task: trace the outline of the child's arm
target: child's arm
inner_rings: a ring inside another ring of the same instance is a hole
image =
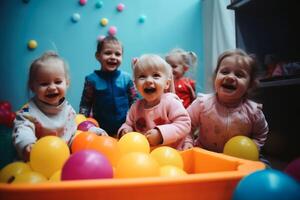
[[[87,77],[85,80],[84,87],[81,98],[80,105],[79,113],[82,114],[83,114],[87,117],[91,116],[90,115],[91,109],[93,104],[94,94],[94,88],[93,84],[89,81],[88,82]]]
[[[134,131],[134,122],[135,116],[136,104],[133,104],[130,108],[127,114],[125,123],[123,123],[121,127],[119,129],[117,134],[117,138],[120,138],[127,133],[130,132]]]
[[[264,115],[261,109],[261,107],[259,104],[258,110],[254,115],[254,120],[252,138],[253,140],[257,145],[260,150],[262,146],[263,147],[267,138],[267,135],[269,131],[268,125]]]
[[[15,146],[18,153],[25,161],[28,160],[31,149],[31,145],[35,143],[37,139],[35,135],[35,127],[34,123],[30,120],[31,116],[26,112],[21,111],[17,113],[16,118],[14,121],[13,133],[12,134],[14,146]]]
[[[191,121],[189,116],[186,110],[183,106],[183,105],[177,96],[168,99],[167,101],[168,109],[168,117],[171,122],[170,124],[159,125],[155,128],[158,128],[163,138],[163,145],[167,145],[178,141],[184,138],[188,135],[191,130]]]

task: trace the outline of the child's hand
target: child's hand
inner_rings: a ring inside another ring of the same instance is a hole
[[[108,135],[105,130],[102,129],[98,127],[91,127],[91,129],[90,127],[88,131],[95,133],[96,135],[103,136],[108,136]]]
[[[25,162],[29,161],[30,155],[31,149],[32,151],[33,144],[30,144],[26,146],[23,151],[23,159]]]
[[[182,150],[186,150],[192,148],[193,148],[193,144],[189,142],[185,142],[183,145]]]
[[[152,129],[146,132],[145,135],[151,147],[152,146],[156,146],[160,144],[162,144],[163,140],[162,136],[159,130],[155,128],[156,129]]]
[[[128,130],[124,128],[124,129],[121,130],[117,137],[120,139],[121,137],[129,132]]]

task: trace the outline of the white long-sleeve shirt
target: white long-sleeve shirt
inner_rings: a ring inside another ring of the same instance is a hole
[[[49,135],[53,135],[62,138],[68,145],[76,131],[77,127],[75,120],[76,114],[74,110],[70,104],[65,100],[58,106],[54,106],[48,105],[40,101],[33,97],[20,111],[17,112],[13,130],[13,141],[16,148],[20,156],[22,157],[23,151],[26,146],[34,143],[40,138]]]

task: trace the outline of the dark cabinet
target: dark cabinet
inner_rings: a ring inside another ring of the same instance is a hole
[[[300,30],[299,1],[295,0],[233,0],[227,8],[235,11],[236,29],[236,46],[248,52],[256,55],[260,64],[262,73],[265,73],[265,59],[267,55],[275,55],[280,59],[286,62],[300,62]],[[263,103],[263,109],[270,127],[270,133],[266,144],[264,148],[265,153],[286,163],[300,156],[300,144],[299,140],[300,132],[300,78],[299,74],[293,74],[261,79],[257,94],[254,99],[257,101]]]

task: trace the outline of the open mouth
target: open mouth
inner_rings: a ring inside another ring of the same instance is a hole
[[[146,94],[150,94],[155,92],[157,90],[154,88],[145,88],[144,91]]]
[[[54,94],[47,94],[46,97],[49,98],[54,98],[60,95],[57,93]]]
[[[228,84],[222,84],[222,87],[227,90],[233,91],[236,90],[236,86]]]

